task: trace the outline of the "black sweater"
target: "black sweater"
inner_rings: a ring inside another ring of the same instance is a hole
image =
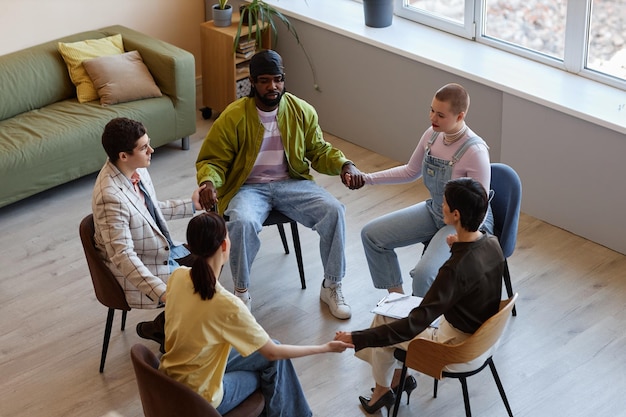
[[[412,310],[407,318],[374,328],[352,332],[353,342],[357,351],[367,347],[378,347],[391,345],[412,339],[424,330],[438,317],[443,314],[448,322],[457,329],[466,333],[473,333],[489,318],[498,312],[501,295],[504,258],[496,236],[484,235],[474,242],[455,242],[451,248],[451,256],[440,269],[436,278],[420,305]]]

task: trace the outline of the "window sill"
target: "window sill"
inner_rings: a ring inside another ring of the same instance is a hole
[[[488,86],[508,94],[528,100],[609,129],[626,134],[626,91],[603,84],[475,42],[471,41],[395,16],[391,27],[378,29],[364,26],[362,4],[351,0],[310,0],[306,1],[264,0],[288,16],[422,63],[443,69],[449,72]]]

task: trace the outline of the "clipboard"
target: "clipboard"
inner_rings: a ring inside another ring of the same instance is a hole
[[[399,319],[406,318],[412,309],[420,305],[423,299],[422,297],[413,296],[399,293],[389,293],[387,296],[380,300],[377,304],[371,311],[373,313],[393,318]]]

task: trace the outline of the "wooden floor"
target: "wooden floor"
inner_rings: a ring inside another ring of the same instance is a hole
[[[117,313],[104,374],[98,374],[98,368],[106,310],[95,298],[78,235],[78,223],[90,210],[90,200],[95,174],[0,209],[0,417],[31,416],[60,417],[118,415],[130,417],[143,416],[129,355],[131,345],[142,342],[158,353],[157,344],[140,339],[135,332],[135,323],[155,317],[154,310],[131,310],[125,331],[121,333]],[[626,308],[626,257],[531,217],[522,214],[516,251],[509,261],[514,289],[519,293],[518,316],[512,319],[494,359],[516,416],[626,416]],[[384,293],[372,287],[359,235],[362,226],[373,217],[424,199],[426,192],[421,182],[407,185],[368,187],[354,192],[344,188],[337,177],[318,176],[318,180],[347,206],[347,273],[343,291],[353,310],[352,320],[336,321],[319,301],[319,287],[323,273],[317,248],[317,234],[300,226],[308,288],[301,291],[294,255],[283,255],[276,227],[262,230],[262,248],[253,267],[251,288],[254,315],[273,337],[285,343],[301,344],[320,343],[332,338],[335,331],[366,328],[372,318],[369,310]],[[352,351],[294,360],[315,417],[348,417],[365,415],[356,397],[366,395],[373,384],[367,365],[355,358]],[[194,161],[210,122],[200,120],[189,151],[181,151],[176,143],[156,150],[151,171],[160,199],[189,196],[195,185]],[[418,375],[418,388],[413,394],[410,405],[402,404],[399,416],[464,416],[460,384],[456,381],[442,381],[437,399],[432,399],[432,380]],[[472,408],[475,416],[498,416],[507,415],[488,371],[469,379]],[[374,171],[397,163],[329,135],[327,139],[339,147],[365,171]],[[421,245],[398,250],[405,277],[421,253]],[[170,222],[175,238],[183,240],[187,220]],[[231,289],[230,271],[226,267],[220,281]],[[607,206],[607,215],[621,217]]]

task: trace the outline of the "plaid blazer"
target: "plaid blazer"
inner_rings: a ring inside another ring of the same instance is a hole
[[[117,278],[125,293],[128,304],[133,308],[158,308],[158,299],[165,291],[170,272],[168,262],[170,249],[167,240],[150,214],[143,200],[135,191],[130,181],[108,159],[96,179],[92,197],[92,209],[94,216],[96,246],[106,264]],[[137,170],[146,190],[151,197],[162,225],[167,228],[166,220],[193,216],[194,211],[192,199],[158,201],[149,173],[144,167]]]

